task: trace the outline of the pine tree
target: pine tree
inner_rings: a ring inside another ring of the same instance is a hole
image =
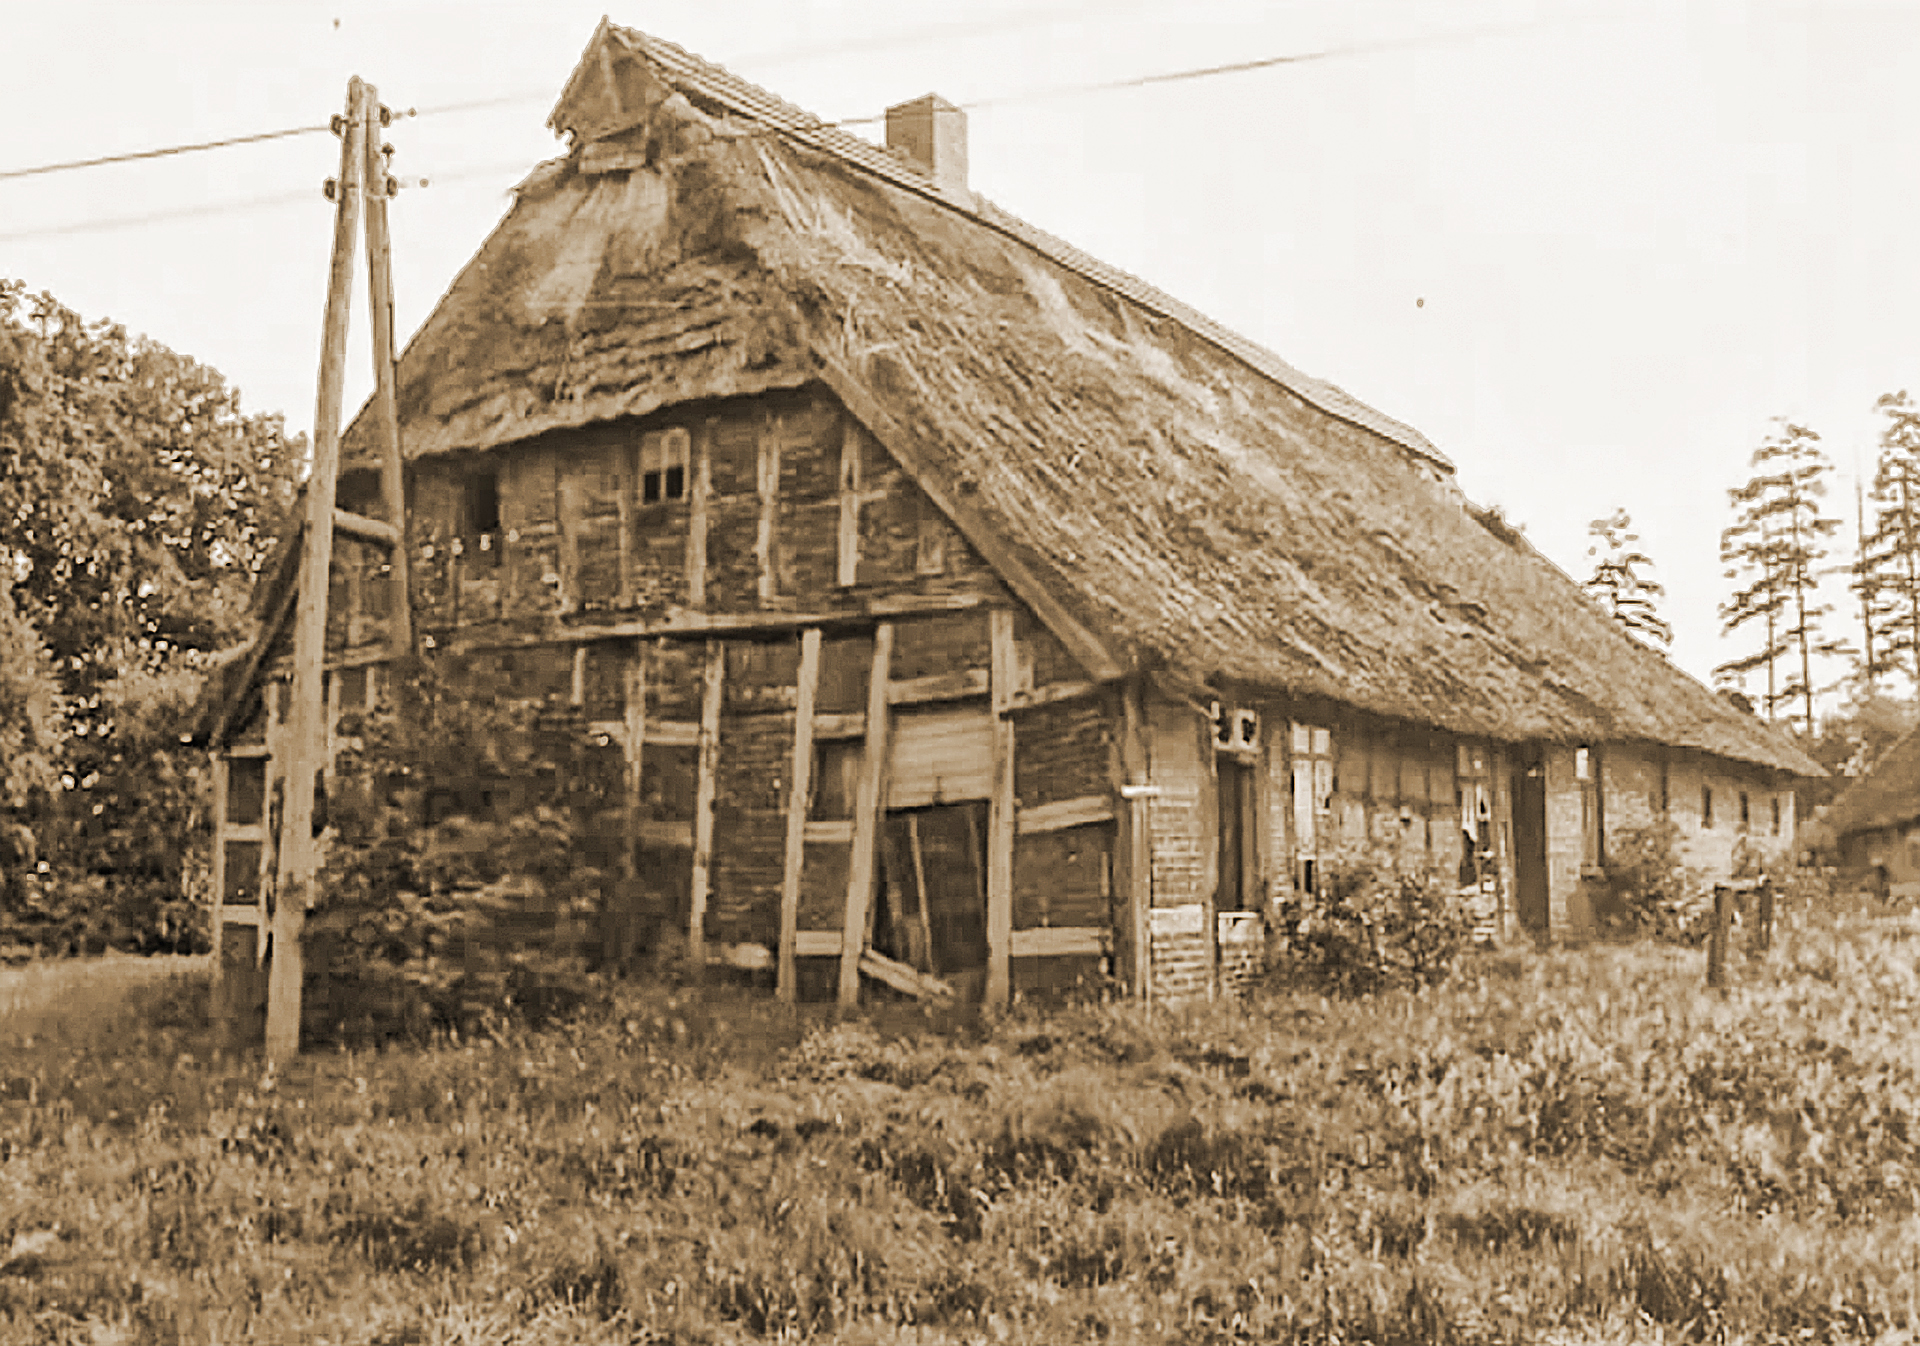
[[[1920,690],[1920,413],[1904,391],[1879,397],[1875,407],[1886,416],[1870,498],[1875,506],[1873,530],[1863,543],[1859,567],[1864,598],[1881,637],[1880,662],[1886,667],[1901,661]]]
[[[1854,560],[1840,569],[1849,575],[1848,590],[1858,601],[1862,637],[1861,656],[1856,668],[1856,692],[1869,698],[1876,694],[1880,679],[1888,672],[1882,581],[1871,560],[1872,550],[1867,530],[1863,487],[1856,470],[1856,546]]]
[[[1593,573],[1583,586],[1634,636],[1645,643],[1671,644],[1672,626],[1658,615],[1655,601],[1666,593],[1663,585],[1639,573],[1637,567],[1653,567],[1652,558],[1632,546],[1641,540],[1633,531],[1629,513],[1619,508],[1610,517],[1590,521],[1589,534],[1594,540],[1587,553],[1595,562]]]
[[[1777,718],[1781,706],[1799,700],[1807,734],[1814,733],[1814,657],[1844,652],[1845,645],[1822,638],[1819,622],[1831,609],[1817,600],[1820,563],[1828,554],[1826,539],[1840,527],[1839,521],[1822,514],[1820,504],[1832,466],[1811,429],[1782,420],[1752,456],[1753,477],[1728,493],[1736,519],[1722,534],[1721,555],[1727,579],[1746,582],[1720,610],[1724,635],[1761,621],[1766,633],[1761,649],[1719,666],[1715,675],[1737,681],[1764,667],[1767,679],[1764,709],[1769,719]]]

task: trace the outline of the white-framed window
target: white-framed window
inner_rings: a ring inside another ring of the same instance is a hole
[[[685,498],[689,488],[690,434],[683,426],[643,434],[640,446],[640,505],[648,505]]]

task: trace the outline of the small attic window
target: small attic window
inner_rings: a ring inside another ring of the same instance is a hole
[[[688,470],[690,455],[690,437],[687,429],[676,427],[649,433],[642,437],[640,449],[641,504],[648,505],[685,498],[688,490]]]
[[[461,554],[473,556],[475,565],[497,565],[500,557],[501,518],[498,473],[492,469],[477,470],[466,476],[463,483],[460,547]]]

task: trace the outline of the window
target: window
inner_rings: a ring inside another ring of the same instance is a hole
[[[1782,811],[1779,797],[1777,795],[1772,797],[1770,801],[1771,809],[1771,834],[1775,836],[1780,835],[1782,822]]]
[[[474,556],[473,565],[492,566],[499,563],[501,521],[498,476],[494,469],[472,471],[464,480],[461,505],[462,515],[456,554]]]
[[[1603,824],[1597,752],[1586,745],[1575,748],[1574,762],[1575,776],[1580,786],[1582,817],[1582,870],[1598,869],[1603,863]]]
[[[1749,830],[1751,819],[1749,794],[1745,791],[1741,791],[1738,796],[1739,802],[1739,827],[1742,832]]]
[[[676,427],[651,433],[642,436],[640,452],[641,505],[647,505],[685,498],[688,491],[688,469],[690,457],[690,437],[687,429]]]
[[[1331,734],[1328,728],[1295,723],[1290,726],[1291,772],[1295,853],[1297,860],[1298,882],[1303,890],[1312,890],[1314,866],[1334,791]]]
[[[1713,794],[1711,785],[1703,784],[1701,788],[1701,824],[1704,829],[1710,829],[1714,826],[1713,803]]]

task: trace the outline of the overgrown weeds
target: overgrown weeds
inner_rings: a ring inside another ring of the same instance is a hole
[[[944,1022],[902,1007],[852,1018],[718,989],[620,986],[605,1009],[533,1027],[507,1019],[433,1043],[310,1053],[282,1071],[209,1052],[204,1032],[183,1024],[181,982],[117,991],[120,1008],[0,1039],[0,1339],[600,1342],[645,1339],[1424,1341],[1869,1339],[1916,1328],[1920,1088],[1907,1025],[1920,1002],[1920,922],[1786,909],[1771,960],[1746,966],[1726,997],[1704,991],[1697,951],[1648,944],[1540,954],[1463,954],[1446,984],[1349,1000],[1297,992],[1169,1011],[1113,1004]]]

